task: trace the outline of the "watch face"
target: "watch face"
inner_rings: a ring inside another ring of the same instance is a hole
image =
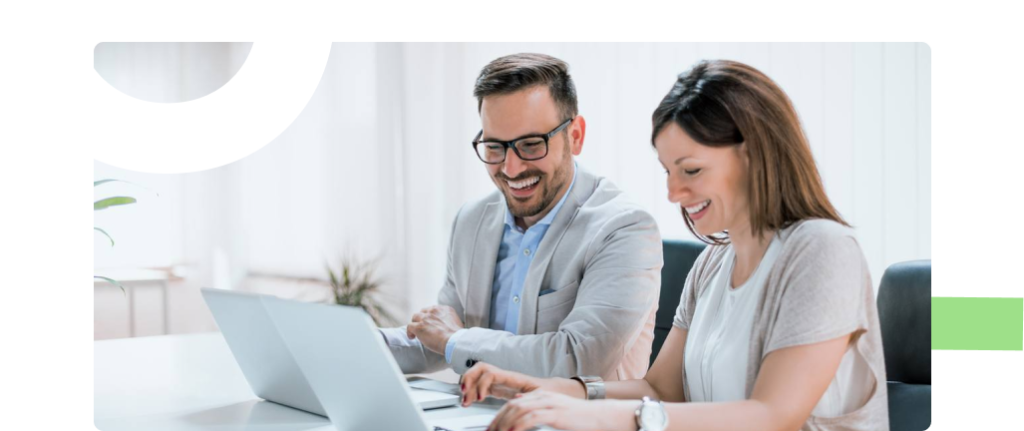
[[[644,407],[641,411],[640,417],[644,430],[662,430],[666,427],[667,418],[663,406],[659,403],[652,402],[644,405]]]

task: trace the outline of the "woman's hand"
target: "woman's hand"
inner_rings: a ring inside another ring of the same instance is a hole
[[[640,403],[633,401],[605,400],[587,401],[562,394],[540,390],[517,396],[502,408],[489,426],[489,431],[524,431],[542,425],[568,431],[636,430],[634,412]]]
[[[504,370],[495,366],[481,362],[475,365],[463,375],[461,380],[462,400],[462,406],[466,407],[475,402],[482,401],[488,396],[505,399],[509,399],[518,394],[533,391],[545,386],[545,379],[536,378],[520,373]]]

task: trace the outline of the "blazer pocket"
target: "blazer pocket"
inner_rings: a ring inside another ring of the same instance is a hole
[[[576,293],[578,289],[579,281],[575,281],[569,284],[551,292],[538,296],[538,313],[548,309],[559,306],[571,301],[574,302],[576,297]]]

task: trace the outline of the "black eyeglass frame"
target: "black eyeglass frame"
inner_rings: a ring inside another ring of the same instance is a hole
[[[571,123],[576,118],[570,118],[548,133],[542,133],[520,136],[511,140],[479,140],[483,133],[483,129],[480,130],[473,139],[473,152],[480,161],[489,165],[498,165],[504,163],[510,147],[517,157],[521,160],[529,162],[543,159],[548,156],[548,143],[551,138]],[[544,154],[536,158],[524,158],[519,152],[519,147],[514,144],[517,141],[537,137],[544,139]],[[502,160],[498,162],[489,162],[485,161],[476,148],[477,145],[482,143],[498,143],[505,147],[502,153]]]

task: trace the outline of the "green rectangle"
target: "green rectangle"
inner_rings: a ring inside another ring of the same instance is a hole
[[[932,350],[1024,350],[1024,298],[932,297]]]

